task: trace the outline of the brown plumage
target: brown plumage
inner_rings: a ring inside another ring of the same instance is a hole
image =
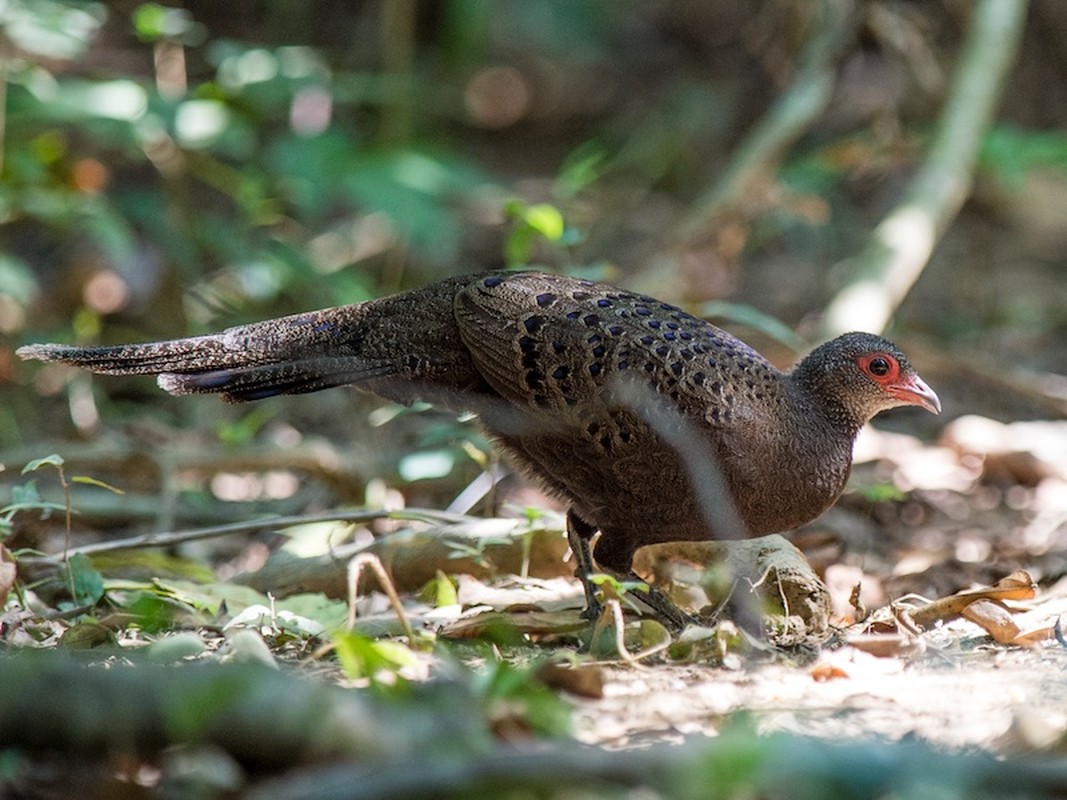
[[[453,409],[476,411],[501,449],[570,505],[569,526],[583,578],[588,565],[588,539],[599,529],[595,560],[612,571],[628,575],[635,548],[650,543],[766,534],[796,527],[823,513],[840,495],[850,470],[853,441],[861,426],[882,409],[915,404],[937,414],[941,403],[893,344],[872,334],[848,333],[817,348],[790,372],[782,373],[734,336],[671,305],[603,284],[538,273],[496,273],[447,279],[419,289],[373,301],[235,327],[213,335],[157,343],[85,348],[47,344],[20,348],[20,357],[64,362],[108,374],[157,374],[160,386],[172,394],[215,393],[235,402],[353,383],[401,403],[421,398]],[[718,466],[744,530],[722,530],[722,516],[708,513],[701,460],[710,472]]]

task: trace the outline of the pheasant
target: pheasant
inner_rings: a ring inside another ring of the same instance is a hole
[[[601,283],[536,272],[499,272],[451,278],[381,299],[238,326],[214,334],[154,343],[89,347],[34,343],[16,351],[21,358],[68,363],[103,374],[155,374],[162,389],[177,395],[212,393],[234,403],[353,384],[403,404],[422,399],[449,409],[473,411],[500,450],[569,506],[567,530],[591,614],[598,604],[588,576],[594,565],[628,577],[635,549],[652,543],[758,536],[794,528],[817,517],[837,500],[850,473],[853,441],[861,427],[882,410],[909,405],[940,413],[940,400],[893,343],[869,333],[847,333],[821,345],[785,373],[733,335],[668,303]],[[654,591],[646,602],[672,625],[681,626],[687,619],[669,600]],[[717,513],[709,504],[730,507],[734,513]]]

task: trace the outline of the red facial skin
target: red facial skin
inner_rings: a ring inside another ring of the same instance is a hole
[[[859,357],[856,362],[864,373],[882,387],[887,394],[904,404],[919,406],[935,414],[941,412],[941,403],[935,392],[914,372],[903,373],[898,360],[886,352],[872,352]]]

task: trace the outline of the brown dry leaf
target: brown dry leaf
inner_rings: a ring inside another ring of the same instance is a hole
[[[814,682],[825,682],[841,680],[868,682],[877,680],[884,676],[897,673],[905,669],[906,659],[879,657],[850,646],[846,646],[834,651],[822,653],[815,664],[809,668],[808,675]]]
[[[16,561],[6,546],[0,545],[0,608],[6,604],[7,597],[14,586],[17,575]]]
[[[858,650],[881,658],[905,658],[916,654],[924,649],[923,641],[905,632],[896,633],[865,633],[852,636],[846,638],[846,643]]]
[[[835,679],[846,678],[850,676],[847,672],[837,665],[825,662],[821,662],[813,666],[809,671],[810,676],[817,682],[823,682]]]
[[[1021,632],[1012,618],[1011,612],[1000,604],[989,600],[980,599],[973,602],[961,611],[963,617],[981,626],[997,643],[1013,644]]]
[[[493,628],[506,627],[519,633],[533,636],[566,634],[580,631],[588,627],[588,622],[582,619],[578,610],[564,610],[553,612],[526,612],[520,613],[488,612],[457,620],[444,626],[438,633],[439,637],[457,639],[476,638],[484,635]]]
[[[1039,645],[1051,640],[1055,637],[1055,631],[1054,626],[1041,626],[1043,627],[1023,631],[1018,634],[1012,643],[1017,645],[1031,647]]]
[[[956,594],[960,596],[975,596],[983,599],[998,600],[1023,600],[1032,599],[1036,593],[1035,583],[1029,573],[1024,570],[1016,570],[1008,576],[996,582],[992,587],[974,590],[967,590]]]
[[[577,696],[595,699],[603,699],[606,678],[604,669],[597,665],[580,665],[576,666],[546,662],[537,669],[536,677],[549,688],[565,691]]]
[[[998,601],[1005,600],[1022,600],[1034,598],[1035,588],[1033,580],[1029,573],[1024,570],[1017,570],[989,587],[961,591],[947,597],[936,600],[925,607],[912,611],[911,618],[919,626],[927,628],[938,620],[947,621],[961,616],[967,607],[980,600]]]
[[[469,575],[456,576],[458,601],[464,608],[487,606],[497,611],[510,610],[514,611],[516,606],[525,606],[552,611],[571,609],[580,609],[584,607],[584,596],[579,585],[572,578],[540,579],[525,579],[513,577],[492,584]]]

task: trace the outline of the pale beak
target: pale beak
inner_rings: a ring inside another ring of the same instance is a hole
[[[893,387],[892,394],[906,404],[919,406],[934,414],[939,414],[942,409],[940,400],[936,393],[917,375],[912,375]]]

